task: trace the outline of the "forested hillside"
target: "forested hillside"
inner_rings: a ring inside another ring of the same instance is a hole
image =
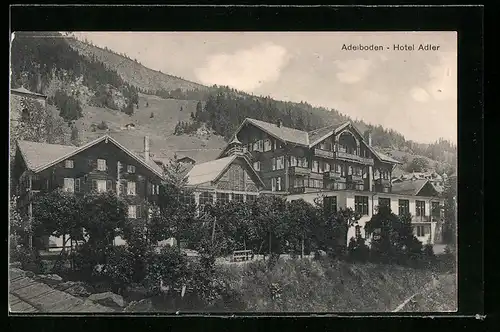
[[[215,133],[228,139],[245,118],[249,117],[272,122],[281,119],[284,125],[303,130],[311,130],[334,123],[351,120],[349,116],[333,109],[314,107],[305,102],[298,103],[278,101],[266,96],[256,96],[224,86],[216,86],[208,87],[147,68],[127,56],[94,46],[90,44],[54,33],[26,33],[17,33],[11,47],[12,69],[12,88],[23,86],[33,91],[49,95],[49,103],[57,107],[65,121],[74,121],[85,116],[85,107],[93,107],[93,121],[99,123],[99,111],[105,112],[109,109],[122,112],[130,116],[143,110],[144,106],[139,110],[139,92],[167,99],[195,101],[198,105],[189,118],[168,116],[168,121],[178,122],[172,132],[151,133],[165,137],[172,135],[184,135],[192,133],[205,126]],[[416,154],[428,158],[429,167],[433,168],[437,167],[448,172],[454,171],[456,158],[456,145],[442,139],[432,144],[422,144],[407,140],[398,132],[378,126],[369,125],[361,121],[355,121],[355,125],[362,131],[371,130],[373,144],[376,148],[389,154],[408,165]],[[139,121],[146,117],[133,117]],[[184,113],[179,109],[179,114]]]

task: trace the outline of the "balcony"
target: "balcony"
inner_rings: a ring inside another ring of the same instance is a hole
[[[329,171],[324,173],[324,177],[325,179],[334,180],[338,182],[345,182],[346,180],[344,176],[343,178],[340,172]]]
[[[389,179],[375,179],[375,184],[380,186],[383,187],[390,187],[391,183]]]
[[[318,157],[333,159],[334,157],[335,156],[333,151],[331,151],[315,148],[314,151],[314,155]]]
[[[289,188],[289,192],[290,194],[294,194],[313,193],[322,191],[326,190],[324,188],[320,188],[305,186],[301,186],[303,187],[297,187]]]
[[[363,183],[364,181],[361,175],[348,175],[347,177],[347,181],[353,183]]]
[[[290,175],[309,175],[311,172],[312,171],[308,168],[297,166],[291,166],[290,168],[289,166],[289,171]]]
[[[413,223],[426,222],[431,222],[431,217],[426,215],[427,216],[412,216],[411,222]]]
[[[350,161],[352,161],[368,165],[374,165],[374,160],[371,158],[367,158],[356,155],[350,153],[339,151],[338,151],[334,153],[336,159]]]

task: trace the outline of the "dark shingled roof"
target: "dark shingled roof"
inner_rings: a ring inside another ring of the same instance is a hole
[[[271,135],[281,139],[287,142],[308,146],[309,142],[308,133],[304,131],[282,126],[279,127],[275,124],[254,119],[248,118],[244,121],[250,123],[269,133]]]
[[[392,184],[392,193],[404,195],[410,195],[414,196],[418,194],[428,181],[427,179],[421,179],[417,180],[411,180],[399,182],[396,182]]]
[[[65,145],[42,143],[28,141],[24,141],[20,140],[22,141],[18,141],[18,146],[23,157],[27,165],[28,169],[33,170],[37,168],[45,165],[74,151],[78,149],[78,147]]]

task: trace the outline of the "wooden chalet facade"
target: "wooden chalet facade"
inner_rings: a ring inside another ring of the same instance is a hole
[[[158,200],[159,188],[163,176],[161,168],[148,158],[141,158],[123,146],[111,137],[106,135],[79,147],[21,141],[17,142],[13,171],[15,194],[19,197],[18,207],[32,220],[32,204],[37,194],[59,189],[79,195],[93,191],[98,192],[112,191],[125,198],[128,204],[128,218],[141,218],[147,214],[143,204],[147,201],[154,201]],[[148,148],[148,141],[146,137],[145,142],[146,152]]]
[[[411,213],[413,217],[414,233],[424,243],[440,242],[440,227],[442,219],[441,208],[444,202],[435,188],[429,180],[395,183],[391,182],[393,169],[401,162],[372,149],[370,132],[363,134],[350,122],[332,125],[308,132],[286,127],[279,121],[275,124],[247,118],[236,131],[232,142],[220,153],[219,158],[226,158],[237,151],[251,164],[256,174],[262,179],[263,185],[261,192],[285,195],[288,200],[304,199],[312,204],[319,198],[334,211],[340,208],[352,208],[362,216],[357,226],[348,229],[347,240],[357,234],[364,234],[364,225],[376,211],[376,207],[381,204],[388,204],[395,214]]]

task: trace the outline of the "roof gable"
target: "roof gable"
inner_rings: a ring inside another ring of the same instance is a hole
[[[248,162],[244,157],[236,155],[225,157],[199,164],[193,166],[186,176],[187,180],[187,184],[193,186],[200,185],[217,181],[237,158],[241,158],[248,167],[247,167],[258,181],[261,186],[265,186],[264,185],[261,179]]]
[[[311,147],[319,143],[325,139],[336,133],[339,130],[347,126],[349,122],[343,122],[341,123],[331,124],[331,125],[324,127],[311,131],[308,132],[309,142],[310,147]]]
[[[398,182],[394,182],[392,185],[392,193],[404,195],[421,196],[431,196],[439,194],[434,187],[430,184],[429,180],[425,179],[419,179],[417,180],[409,180]]]
[[[108,135],[104,135],[80,147],[68,146],[43,143],[28,142],[28,144],[23,144],[24,141],[17,142],[22,154],[27,164],[33,172],[38,173],[63,161],[103,141],[109,141],[155,174],[161,178],[163,178],[163,174],[161,169],[153,160],[145,161],[145,160],[126,148],[117,141]],[[46,155],[45,150],[52,152]],[[25,158],[29,158],[29,162]]]

